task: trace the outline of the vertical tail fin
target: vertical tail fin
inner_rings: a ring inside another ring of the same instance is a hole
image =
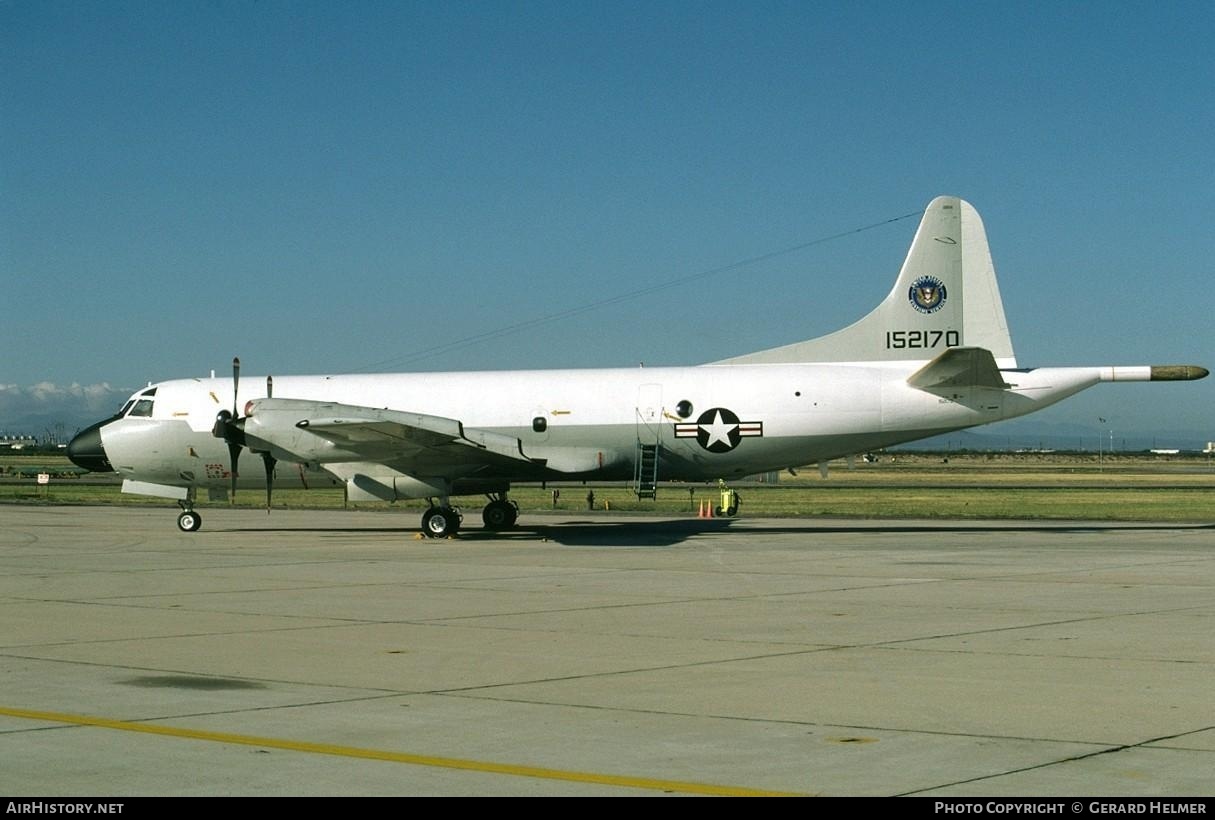
[[[929,360],[952,347],[978,347],[990,351],[1000,367],[1016,367],[1015,357],[982,221],[972,205],[956,197],[938,197],[927,206],[893,290],[880,305],[858,322],[823,337],[723,360],[716,364],[787,363]]]

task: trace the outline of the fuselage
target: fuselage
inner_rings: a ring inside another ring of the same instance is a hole
[[[177,525],[188,532],[201,526],[192,504],[200,489],[212,496],[238,485],[265,486],[268,507],[274,486],[339,484],[354,499],[432,498],[421,524],[424,534],[435,538],[459,531],[461,516],[449,497],[484,493],[489,498],[481,517],[491,531],[513,527],[519,510],[506,497],[512,481],[633,480],[638,497],[653,497],[659,482],[731,479],[811,464],[1031,413],[1101,381],[1194,380],[1208,375],[1198,366],[1018,368],[983,224],[973,206],[957,197],[943,196],[929,202],[891,291],[870,313],[831,334],[698,366],[686,367],[279,377],[275,382],[247,377],[238,381],[239,361],[233,361],[233,377],[165,381],[138,392],[116,418],[94,425],[73,438],[68,453],[79,466],[122,474],[124,491],[176,498],[183,509]]]
[[[507,481],[577,479],[621,480],[633,477],[641,445],[659,445],[661,479],[695,481],[729,478],[799,466],[1028,413],[1113,375],[1114,368],[1054,368],[1007,371],[1008,389],[969,388],[931,392],[910,387],[906,379],[925,362],[877,362],[852,364],[708,365],[694,367],[515,371],[276,377],[273,396],[398,410],[460,420],[463,426],[516,438],[530,462],[481,469],[478,475]],[[218,413],[233,406],[233,380],[227,377],[163,381],[135,394],[124,415],[99,427],[102,447],[115,472],[133,481],[192,488],[226,488],[231,480],[228,445],[211,433]],[[325,466],[344,457],[322,447],[294,465],[280,453],[275,482],[284,486],[336,478]],[[249,401],[267,396],[266,379],[242,378],[234,404],[240,416]],[[257,468],[241,469],[240,485],[259,486],[265,481]]]

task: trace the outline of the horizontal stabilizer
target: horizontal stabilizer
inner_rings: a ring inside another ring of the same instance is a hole
[[[947,350],[908,378],[908,384],[918,389],[929,390],[941,388],[981,387],[1003,389],[1009,386],[1004,380],[992,353],[987,349],[975,347],[959,347]]]

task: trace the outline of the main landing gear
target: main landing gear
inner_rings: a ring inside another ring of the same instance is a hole
[[[490,501],[484,508],[482,514],[483,522],[486,529],[492,531],[502,531],[512,529],[517,521],[518,513],[518,508],[516,503],[507,499],[506,493],[489,494]]]
[[[453,536],[459,531],[462,517],[457,509],[446,503],[441,506],[432,506],[424,512],[421,522],[421,528],[423,535],[429,538],[443,538]]]
[[[457,508],[451,506],[449,499],[443,498],[437,505],[432,499],[431,506],[423,514],[421,522],[421,531],[424,536],[430,538],[444,538],[454,536],[460,529],[462,522],[462,516]],[[483,509],[482,516],[485,529],[493,532],[509,530],[514,527],[518,517],[518,508],[516,503],[509,500],[505,492],[488,494],[490,500]]]

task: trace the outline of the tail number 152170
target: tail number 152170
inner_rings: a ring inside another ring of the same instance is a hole
[[[885,349],[931,349],[939,347],[955,347],[960,346],[960,333],[955,330],[909,330],[905,331],[887,331],[885,335]]]

